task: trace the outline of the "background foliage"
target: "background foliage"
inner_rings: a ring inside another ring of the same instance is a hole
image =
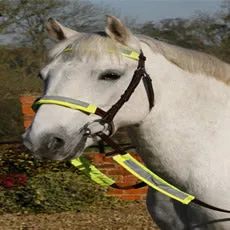
[[[105,196],[103,189],[90,182],[84,175],[77,175],[72,172],[65,171],[63,172],[48,172],[39,174],[30,178],[27,183],[23,186],[15,188],[0,189],[0,213],[26,212],[46,212],[77,211],[92,210],[97,207],[99,207],[103,204],[107,208],[111,207],[117,203],[112,197]]]
[[[22,212],[26,213],[31,212],[48,212],[75,211],[92,210],[103,205],[108,208],[119,205],[119,201],[104,195],[104,188],[98,186],[90,181],[87,177],[83,175],[72,165],[68,162],[64,161],[41,161],[35,160],[31,154],[25,153],[21,145],[10,148],[7,146],[2,146],[0,150],[2,154],[0,161],[0,214],[5,213]]]

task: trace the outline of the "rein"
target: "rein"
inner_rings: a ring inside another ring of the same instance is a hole
[[[221,212],[230,213],[230,210],[222,209],[208,204],[200,200],[189,194],[183,192],[168,183],[133,159],[128,153],[110,138],[110,135],[106,135],[103,131],[106,124],[110,130],[110,134],[112,133],[113,119],[124,104],[128,101],[142,79],[145,88],[149,103],[149,111],[154,107],[154,92],[151,79],[145,68],[145,64],[146,58],[141,51],[139,55],[137,68],[134,73],[131,81],[129,85],[118,101],[106,112],[102,109],[92,104],[69,98],[60,96],[46,96],[36,99],[32,106],[35,113],[42,104],[53,104],[62,106],[73,109],[79,110],[88,114],[96,114],[102,118],[90,124],[99,123],[100,129],[96,129],[97,131],[93,132],[89,125],[84,134],[87,136],[95,135],[112,147],[115,151],[104,154],[107,157],[118,153],[121,154],[112,158],[137,177],[143,181],[139,183],[131,186],[120,186],[114,181],[103,174],[93,166],[80,157],[80,158],[72,160],[71,163],[82,171],[86,170],[91,179],[103,186],[110,186],[117,189],[136,189],[148,185],[168,196],[185,204],[189,204],[191,202],[205,208]],[[138,52],[129,49],[122,48],[121,51],[121,55],[133,59],[137,60]],[[134,167],[139,166],[138,170],[144,170],[145,178],[139,176],[136,172],[126,165],[126,162],[134,164]],[[152,176],[153,183],[147,180],[149,176]],[[69,52],[71,50],[64,50],[65,52]]]

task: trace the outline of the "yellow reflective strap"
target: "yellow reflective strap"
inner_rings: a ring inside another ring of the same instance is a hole
[[[112,179],[108,177],[97,169],[96,167],[91,164],[90,163],[87,159],[81,156],[81,157],[71,160],[71,164],[78,168],[81,171],[93,181],[98,184],[102,186],[110,186],[110,185],[115,183],[116,182]]]
[[[120,54],[125,57],[136,60],[139,60],[139,53],[133,49],[128,47],[122,46],[120,49]],[[71,52],[72,50],[72,46],[67,46],[64,50],[64,52]],[[114,53],[114,51],[110,50],[107,51],[110,53]]]
[[[64,52],[71,52],[72,50],[72,48],[70,47],[66,47],[64,50]]]
[[[50,99],[40,99],[34,103],[32,107],[34,111],[36,111],[40,105],[45,104],[51,104],[58,105],[81,111],[91,113],[89,114],[94,114],[97,108],[97,106],[92,104],[88,104],[87,107],[86,107],[76,104],[68,102],[56,100]]]
[[[121,55],[127,57],[131,59],[138,60],[139,60],[139,56],[140,54],[134,50],[130,48],[126,47],[123,47],[119,50],[121,51]]]
[[[128,153],[124,155],[117,155],[112,158],[121,165],[128,171],[141,180],[153,188],[167,196],[172,198],[184,204],[189,204],[195,197],[180,190],[172,185],[168,183],[164,180],[151,171],[135,159],[129,154]]]

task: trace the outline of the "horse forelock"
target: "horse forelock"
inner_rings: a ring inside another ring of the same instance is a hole
[[[58,44],[50,51],[49,56],[52,59],[58,57],[56,56],[60,56],[64,61],[74,59],[83,60],[81,59],[92,60],[97,60],[104,55],[109,55],[107,56],[116,55],[119,59],[120,55],[120,48],[119,43],[106,36],[106,34],[101,32],[96,32],[98,33],[87,34],[87,33],[79,35],[76,36],[61,42]]]
[[[180,68],[186,71],[195,73],[199,73],[208,76],[213,77],[229,85],[230,85],[230,65],[211,55],[201,52],[189,49],[184,48],[174,45],[169,44],[146,36],[139,36],[140,41],[148,45],[153,51],[153,52],[158,53],[164,56],[168,60],[176,65]]]

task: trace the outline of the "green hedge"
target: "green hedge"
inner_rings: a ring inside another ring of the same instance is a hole
[[[91,182],[88,178],[83,175],[73,166],[69,162],[59,161],[36,161],[30,154],[23,152],[21,148],[2,148],[0,151],[1,155],[0,162],[0,166],[1,170],[0,175],[0,213],[22,212],[26,213],[31,212],[51,212],[70,211],[95,210],[95,208],[102,205],[104,207],[109,208],[120,203],[112,197],[105,196],[104,189]]]
[[[25,186],[14,188],[0,189],[0,213],[23,212],[44,212],[48,213],[66,211],[76,211],[93,210],[97,207],[102,205],[107,208],[115,205],[117,203],[113,198],[105,196],[103,189],[90,182],[85,176],[70,172],[49,172],[29,178]]]
[[[32,176],[36,175],[40,173],[51,172],[57,172],[69,170],[78,173],[78,170],[67,161],[53,161],[49,160],[43,161],[34,159],[33,155],[24,151],[24,147],[19,145],[18,146],[14,146],[10,148],[6,146],[2,146],[0,150],[0,152],[2,152],[0,160],[0,166],[1,170],[0,175],[3,175],[15,173],[22,173],[29,177]]]

